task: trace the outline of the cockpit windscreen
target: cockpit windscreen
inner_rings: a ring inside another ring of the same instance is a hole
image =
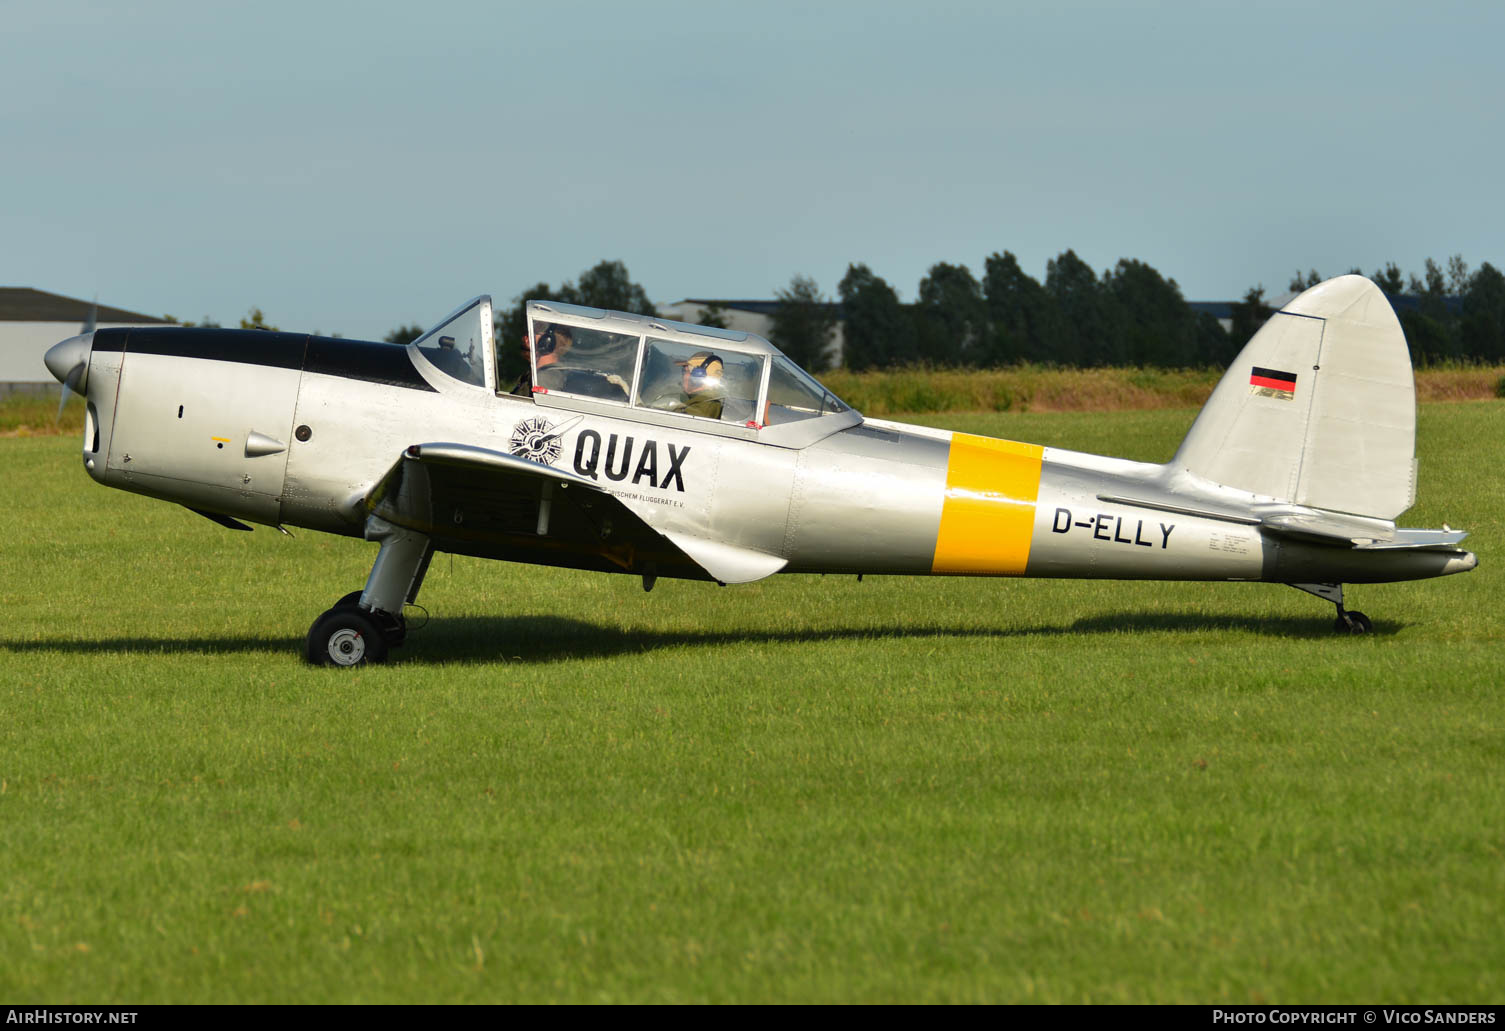
[[[847,406],[786,357],[778,356],[774,360],[769,380],[766,423],[779,424],[848,411]]]
[[[442,372],[469,385],[485,386],[485,355],[489,345],[490,327],[489,323],[490,311],[489,298],[478,298],[417,339],[415,343],[423,357]]]

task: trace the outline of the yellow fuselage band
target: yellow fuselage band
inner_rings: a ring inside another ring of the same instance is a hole
[[[958,433],[953,436],[949,456],[944,500],[932,569],[936,573],[1023,575],[1028,561],[1044,451],[1042,446]]]

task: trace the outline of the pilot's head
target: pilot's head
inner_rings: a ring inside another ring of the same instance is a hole
[[[536,347],[528,336],[524,335],[524,354],[526,358],[530,350],[536,349],[539,365],[551,364],[568,352],[573,343],[572,329],[565,325],[542,323],[535,323]]]
[[[699,351],[689,358],[675,363],[683,367],[683,388],[686,393],[694,393],[721,387],[724,368],[724,362],[719,356],[710,351]]]

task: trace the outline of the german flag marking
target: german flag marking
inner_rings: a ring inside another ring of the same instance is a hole
[[[1258,367],[1252,367],[1250,381],[1251,393],[1286,400],[1293,399],[1298,374]]]
[[[933,563],[933,572],[1014,575],[1022,575],[1028,562],[1044,450],[1039,446],[958,433],[952,439],[947,472],[946,489]]]

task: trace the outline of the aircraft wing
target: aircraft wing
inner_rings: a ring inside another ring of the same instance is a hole
[[[785,559],[686,534],[660,532],[607,490],[585,477],[503,452],[465,444],[438,442],[411,445],[365,499],[365,511],[397,525],[428,535],[440,551],[597,570],[633,572],[651,578],[659,575],[737,583],[758,579],[782,569]]]

